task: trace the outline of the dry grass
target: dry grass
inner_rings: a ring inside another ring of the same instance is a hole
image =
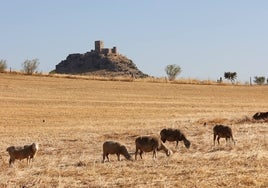
[[[257,111],[268,111],[268,87],[262,86],[198,85],[142,82],[101,81],[82,79],[71,79],[56,77],[30,76],[11,74],[0,74],[0,187],[128,187],[268,187],[268,147],[267,136],[268,131],[267,122],[253,122],[250,117]],[[164,153],[159,152],[156,160],[152,160],[152,153],[147,153],[143,159],[131,162],[124,159],[118,163],[116,155],[110,155],[111,163],[102,163],[102,143],[106,140],[114,140],[124,143],[131,152],[135,151],[134,141],[136,136],[144,134],[158,134],[164,127],[174,127],[182,129],[193,144],[188,151],[180,142],[179,149],[175,149],[175,143],[166,143],[175,153],[170,157],[166,157]],[[34,162],[29,167],[25,161],[15,161],[15,168],[9,168],[6,148],[11,145],[23,145],[38,142],[40,146],[40,150]],[[221,138],[221,146],[213,146],[212,126],[217,123],[225,123],[232,127],[236,145],[228,144]],[[208,126],[203,126],[205,121]]]

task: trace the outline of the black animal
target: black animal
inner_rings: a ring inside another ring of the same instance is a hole
[[[268,119],[268,112],[258,112],[254,114],[253,117],[254,120],[261,120],[264,119],[262,120]]]
[[[9,163],[9,165],[12,166],[14,165],[16,159],[18,160],[27,159],[27,164],[29,165],[31,160],[33,161],[36,155],[38,150],[39,150],[39,147],[37,143],[32,143],[31,145],[17,146],[11,146],[6,149],[7,153],[8,152],[10,156]]]
[[[220,144],[219,141],[220,138],[225,138],[226,140],[226,144],[228,140],[229,142],[231,138],[233,142],[235,145],[234,137],[233,139],[232,129],[230,127],[222,125],[215,125],[213,129],[214,137],[214,146],[215,144],[216,137],[217,139],[218,144]]]
[[[161,139],[165,144],[166,141],[170,141],[172,142],[176,141],[176,147],[178,146],[178,142],[181,141],[183,141],[186,148],[190,148],[191,143],[190,141],[186,139],[185,135],[178,129],[175,129],[170,128],[166,129],[162,129],[160,133]]]

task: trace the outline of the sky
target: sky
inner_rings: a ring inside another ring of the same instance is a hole
[[[85,53],[94,48],[94,40],[103,40],[105,47],[110,48],[116,46],[119,53],[131,59],[141,71],[152,76],[159,77],[166,77],[165,66],[172,64],[180,65],[182,71],[177,78],[207,80],[216,80],[224,76],[224,72],[237,72],[237,80],[243,82],[249,81],[250,77],[259,76],[268,76],[268,0],[194,0],[190,1],[176,0],[147,0],[143,1],[131,0],[115,0],[111,1],[93,0],[49,0],[43,1],[39,0],[0,0],[0,59],[7,60],[7,65],[13,70],[21,70],[23,61],[38,58],[40,63],[38,70],[45,73],[50,71],[70,54],[75,53]]]

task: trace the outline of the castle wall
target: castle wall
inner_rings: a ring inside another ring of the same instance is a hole
[[[111,53],[111,49],[107,48],[103,48],[102,50],[101,48],[101,54],[105,54],[106,55]]]
[[[116,54],[117,54],[117,49],[116,47],[110,48],[104,48],[104,42],[102,41],[95,41],[95,52],[100,54],[104,54],[107,55],[111,53]]]

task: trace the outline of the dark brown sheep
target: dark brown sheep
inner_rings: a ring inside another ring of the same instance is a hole
[[[126,159],[131,160],[132,160],[132,159],[128,151],[125,146],[119,143],[120,142],[109,141],[105,141],[103,144],[103,163],[105,160],[105,156],[108,160],[108,162],[110,161],[108,155],[111,154],[116,154],[118,158],[118,161],[120,161],[120,154],[124,156]]]
[[[181,141],[183,141],[186,148],[190,148],[191,143],[190,141],[186,139],[185,135],[178,129],[175,129],[169,128],[167,129],[162,129],[160,133],[161,139],[164,143],[167,141],[173,142],[176,141],[176,147],[178,146],[178,142]]]
[[[9,164],[10,166],[14,164],[15,160],[17,159],[21,160],[27,158],[27,164],[29,164],[31,159],[33,161],[36,155],[39,148],[38,144],[36,143],[34,143],[30,145],[26,145],[22,147],[20,146],[11,146],[6,149],[10,156]]]
[[[254,120],[264,120],[268,119],[268,112],[258,112],[254,114],[253,117]]]
[[[229,142],[231,138],[233,142],[235,145],[234,137],[233,139],[232,129],[230,127],[222,125],[215,125],[213,129],[214,137],[214,144],[215,146],[215,141],[217,136],[217,140],[218,144],[220,144],[219,141],[220,138],[225,138],[226,140],[226,144],[229,139]]]
[[[165,151],[167,156],[168,156],[173,153],[172,152],[172,151],[167,148],[164,144],[159,137],[155,136],[141,136],[136,138],[135,143],[136,147],[135,158],[137,161],[137,155],[140,150],[140,153],[139,153],[142,160],[142,153],[145,152],[149,152],[153,151],[153,158],[156,158],[156,151],[163,150]]]

